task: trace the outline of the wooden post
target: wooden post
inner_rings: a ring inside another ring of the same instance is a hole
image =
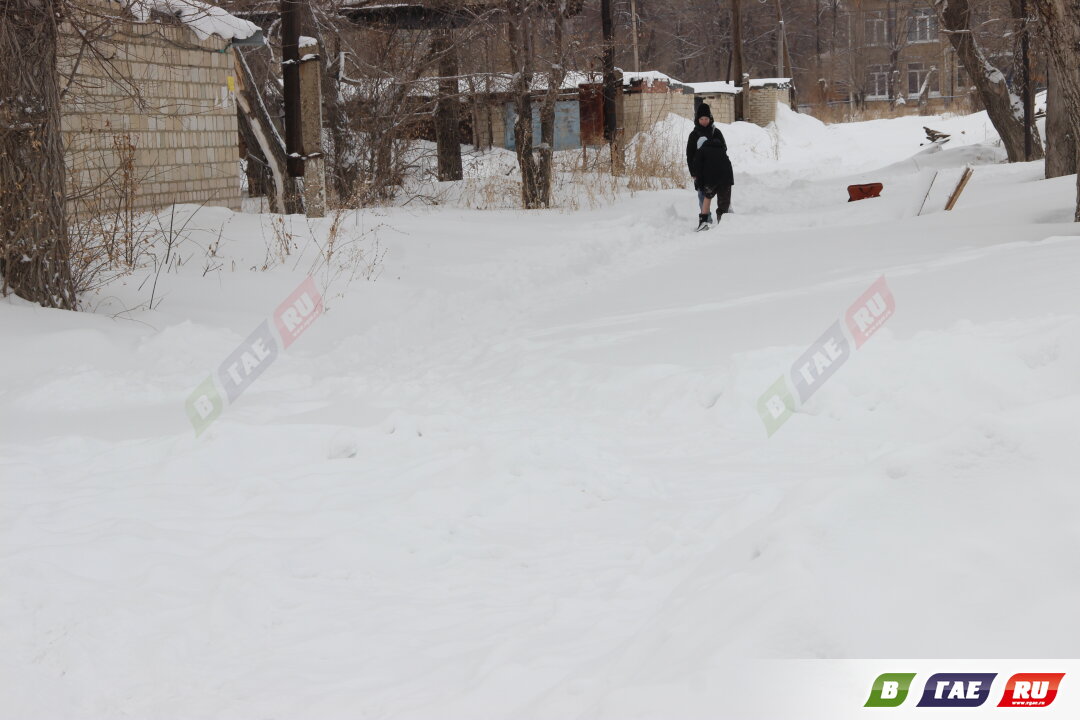
[[[947,211],[951,211],[955,205],[973,173],[972,168],[966,167],[957,185],[948,199],[945,209]]]
[[[301,20],[299,0],[281,0],[282,73],[283,81],[286,163],[289,175],[293,177],[304,177],[300,90],[299,43]]]
[[[318,44],[301,47],[300,72],[301,115],[302,123],[302,145],[305,151],[304,162],[304,193],[306,213],[308,217],[324,217],[326,212],[325,160],[322,151],[322,111],[321,78]]]

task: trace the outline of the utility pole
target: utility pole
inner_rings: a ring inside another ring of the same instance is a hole
[[[1032,131],[1033,117],[1033,95],[1031,87],[1028,9],[1028,0],[1020,0],[1022,31],[1021,39],[1023,103],[1024,147],[1025,161],[1030,161],[1033,153],[1033,135]]]
[[[286,164],[288,174],[292,177],[304,177],[303,129],[301,119],[301,91],[299,41],[301,20],[300,11],[300,0],[280,0],[282,47],[282,73],[283,81]]]
[[[738,85],[744,86],[744,90],[735,95],[735,120],[740,121],[745,119],[744,106],[748,99],[744,97],[745,87],[743,75],[743,63],[742,48],[740,0],[732,0],[731,18],[732,28],[732,50],[734,82]]]
[[[783,17],[781,4],[780,0],[775,0],[775,4],[778,27],[778,55],[777,60],[778,78],[788,78],[792,81],[791,98],[791,106],[794,110],[796,104],[794,81],[793,76],[794,72],[790,52],[790,48],[786,36],[786,24]]]
[[[305,214],[309,217],[324,217],[326,211],[325,162],[322,150],[322,114],[321,65],[318,46],[309,44],[302,48],[304,53],[300,67],[302,141],[305,152],[304,164],[304,204]]]
[[[631,12],[632,46],[633,50],[634,68],[634,72],[640,72],[639,48],[638,44],[639,40],[638,35],[638,24],[636,8],[636,0],[630,0]]]
[[[785,46],[785,39],[784,22],[782,18],[778,18],[777,31],[777,61],[776,65],[777,69],[777,78],[787,77],[784,72],[785,66],[784,50]],[[779,15],[779,3],[777,3],[777,10]]]

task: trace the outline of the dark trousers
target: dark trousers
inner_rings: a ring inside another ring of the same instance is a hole
[[[716,192],[714,200],[717,219],[721,215],[728,212],[730,207],[732,185],[722,185],[715,188]],[[698,207],[700,215],[706,195],[705,190],[698,190]]]

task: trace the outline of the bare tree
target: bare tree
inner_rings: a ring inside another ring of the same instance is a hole
[[[527,209],[542,207],[543,192],[539,165],[534,153],[532,92],[534,76],[533,25],[537,11],[536,0],[507,0],[508,45],[511,69],[513,73],[510,85],[510,92],[516,115],[514,126],[514,145],[521,176],[521,194],[523,207]]]
[[[546,80],[546,89],[540,108],[541,142],[539,149],[538,173],[539,173],[538,201],[541,206],[550,207],[551,201],[554,150],[555,146],[555,122],[556,104],[566,76],[566,53],[565,24],[567,15],[570,9],[567,0],[549,0],[542,8],[543,23],[551,33],[547,46],[550,52],[549,71]]]
[[[1022,102],[1010,89],[1002,72],[991,64],[976,42],[972,32],[971,9],[967,0],[935,0],[942,25],[952,46],[968,71],[984,105],[990,120],[999,134],[1011,162],[1023,161],[1025,157],[1025,134]],[[1033,128],[1033,159],[1043,158],[1042,146],[1037,130]]]

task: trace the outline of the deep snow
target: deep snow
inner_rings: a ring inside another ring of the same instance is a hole
[[[143,271],[88,299],[94,314],[45,310],[10,298],[0,303],[0,586],[0,716],[11,718],[618,718],[725,717],[712,702],[725,663],[752,658],[1069,657],[1078,647],[1080,504],[1075,458],[1080,377],[1080,246],[1072,216],[1075,178],[1043,180],[1039,164],[1003,165],[984,116],[898,119],[834,126],[786,113],[775,128],[727,127],[736,173],[735,212],[711,232],[694,234],[694,194],[688,189],[623,194],[613,205],[570,213],[410,206],[350,213],[342,232],[377,263],[377,279],[348,282],[336,259],[321,265],[305,238],[325,238],[330,223],[201,209],[181,249],[185,265],[160,275],[156,309],[147,311]],[[328,311],[198,440],[183,411],[186,397],[313,269]],[[754,408],[759,395],[881,274],[896,297],[896,315],[770,440]],[[883,197],[849,204],[844,185],[865,179],[885,182]],[[966,162],[977,169],[955,211],[943,213],[944,199]],[[954,134],[945,150],[919,155],[923,124]],[[284,226],[294,238],[292,254],[262,271]],[[222,231],[217,269],[206,271],[205,250]],[[672,152],[682,152],[684,125],[671,119]],[[914,216],[935,170],[939,173],[922,218]],[[502,162],[495,153],[474,162],[476,171]]]

